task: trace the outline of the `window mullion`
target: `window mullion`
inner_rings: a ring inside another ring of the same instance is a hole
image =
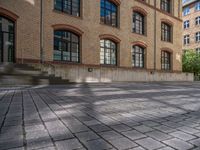
[[[72,63],[72,43],[73,45],[72,38],[72,34],[70,32],[70,60]]]
[[[71,9],[73,9],[72,5],[73,7],[72,2],[72,0],[71,1],[71,5],[70,8],[71,8],[70,12],[72,16],[73,10]]]

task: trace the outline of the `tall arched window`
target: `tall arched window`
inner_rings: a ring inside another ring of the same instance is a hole
[[[144,15],[140,14],[142,13],[137,12],[133,12],[133,32],[136,33],[140,34],[144,34],[145,30],[144,31],[145,21],[144,17],[145,19]]]
[[[102,23],[116,27],[118,26],[118,14],[117,16],[118,10],[117,5],[116,5],[109,0],[101,0],[101,23]]]
[[[112,65],[116,65],[117,63],[117,44],[114,42],[110,40],[106,39],[102,39],[101,41],[100,39],[100,49],[101,47],[100,54],[100,62],[101,64]]]
[[[161,24],[161,40],[164,41],[171,42],[172,40],[172,27],[170,25],[163,22]]]
[[[144,68],[145,58],[145,51],[143,47],[135,45],[134,47],[133,45],[132,52],[132,66],[135,67],[140,68]]]
[[[54,8],[59,11],[61,11],[68,14],[75,16],[80,16],[80,0],[54,0]]]
[[[54,60],[57,61],[75,62],[80,62],[80,37],[74,33],[73,33],[69,31],[61,30],[57,30],[55,31],[54,32]]]
[[[164,70],[171,70],[171,53],[167,51],[162,51],[161,54],[161,69]]]

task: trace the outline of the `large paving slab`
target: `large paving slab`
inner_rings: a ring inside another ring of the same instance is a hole
[[[58,86],[36,86],[0,87],[0,150],[56,150],[148,150],[171,150],[175,149],[185,150],[200,149],[200,83],[196,82],[191,83],[161,82],[155,83],[121,83],[99,84],[75,84]]]

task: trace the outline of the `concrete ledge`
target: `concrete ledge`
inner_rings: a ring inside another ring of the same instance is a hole
[[[192,73],[178,73],[164,72],[141,70],[114,68],[103,67],[95,68],[84,66],[71,65],[65,66],[61,65],[43,64],[30,64],[33,66],[44,71],[48,72],[48,74],[55,74],[56,77],[62,77],[63,79],[67,79],[71,82],[75,82],[79,83],[86,82],[128,82],[141,81],[145,82],[162,81],[194,81],[194,77]]]

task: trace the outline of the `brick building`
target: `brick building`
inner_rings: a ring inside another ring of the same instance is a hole
[[[8,62],[27,63],[34,64],[41,69],[76,82],[91,81],[139,81],[182,80],[189,80],[187,74],[182,73],[182,66],[181,62],[182,50],[181,30],[182,26],[182,14],[181,0],[14,0],[0,0],[0,23],[1,41],[0,45],[1,49],[0,62]]]
[[[196,51],[196,52],[200,53],[200,0],[184,0],[183,3],[183,50],[191,50],[191,49]]]

